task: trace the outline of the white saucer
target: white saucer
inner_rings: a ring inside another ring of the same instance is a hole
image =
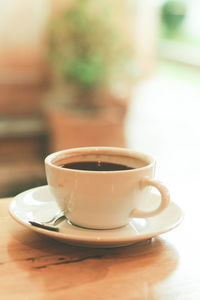
[[[9,211],[12,217],[19,223],[31,229],[32,230],[60,241],[66,243],[79,246],[96,247],[103,247],[101,248],[126,246],[143,240],[149,239],[173,229],[182,222],[183,216],[182,211],[175,203],[171,202],[169,206],[162,212],[154,217],[143,219],[132,219],[129,224],[121,228],[109,230],[96,230],[80,228],[65,221],[59,225],[59,232],[55,232],[40,228],[30,225],[29,221],[44,222],[52,218],[59,209],[53,197],[50,193],[48,186],[42,186],[40,187],[34,188],[19,194],[12,201],[9,208]],[[152,205],[155,207],[160,200],[159,196],[152,193],[151,197],[146,202],[146,210],[151,209]]]

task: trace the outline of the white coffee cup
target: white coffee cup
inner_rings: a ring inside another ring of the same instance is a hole
[[[131,218],[144,218],[153,216],[159,213],[168,206],[170,199],[168,190],[163,184],[154,179],[155,167],[155,160],[149,155],[124,148],[104,147],[87,147],[83,148],[74,148],[61,151],[48,155],[45,160],[45,166],[48,185],[60,208],[71,223],[83,227],[97,229],[110,229],[120,227],[128,224]],[[131,168],[127,170],[107,171],[97,171],[63,168],[62,165],[84,161],[105,162],[124,165]],[[152,185],[160,192],[161,198],[159,207],[155,207],[152,211],[143,211],[144,206],[144,202],[150,198]]]

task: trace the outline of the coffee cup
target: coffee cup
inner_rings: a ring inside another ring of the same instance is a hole
[[[168,189],[160,182],[154,179],[155,169],[155,159],[150,155],[124,148],[108,147],[85,147],[83,148],[73,148],[53,153],[47,156],[45,160],[45,166],[47,181],[51,192],[55,198],[56,202],[67,218],[72,224],[87,228],[96,229],[111,229],[123,226],[129,223],[132,218],[145,218],[154,216],[162,211],[168,206],[170,199]],[[145,211],[144,203],[150,199],[152,186],[160,192],[160,203],[158,207],[154,207],[152,211]]]

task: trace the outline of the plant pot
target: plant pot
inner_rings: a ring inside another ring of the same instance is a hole
[[[48,111],[47,115],[47,119],[49,131],[50,152],[58,151],[64,149],[75,147],[100,146],[126,147],[124,124],[125,120],[125,115],[124,110],[120,115],[118,109],[114,108],[109,108],[104,110],[103,107],[99,113],[88,117],[74,113],[71,113],[65,110],[52,109]]]

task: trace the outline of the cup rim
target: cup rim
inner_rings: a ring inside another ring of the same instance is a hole
[[[111,147],[105,147],[100,146],[96,147],[83,147],[69,148],[67,149],[54,152],[46,156],[45,161],[44,159],[45,164],[56,169],[62,170],[64,172],[70,172],[93,173],[102,174],[126,172],[136,172],[140,170],[144,170],[150,168],[155,164],[155,160],[154,157],[146,153],[134,150],[129,148]],[[60,157],[60,159],[64,158],[68,153],[74,153],[76,157],[79,154],[87,153],[89,154],[91,150],[92,153],[97,152],[101,152],[101,154],[105,154],[112,153],[117,155],[125,156],[125,154],[130,157],[134,155],[135,157],[144,161],[148,163],[144,166],[134,169],[125,170],[109,171],[100,171],[102,172],[96,171],[91,171],[66,168],[61,168],[54,163],[53,160],[59,157]]]

